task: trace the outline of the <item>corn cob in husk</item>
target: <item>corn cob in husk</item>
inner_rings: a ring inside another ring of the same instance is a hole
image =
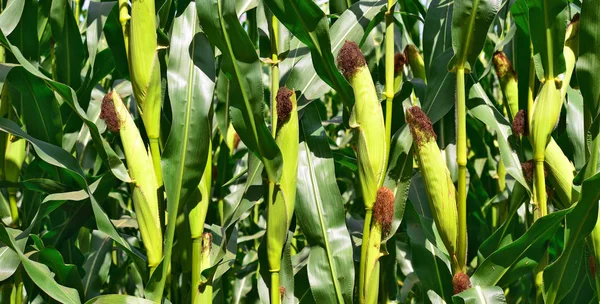
[[[354,89],[355,101],[349,121],[351,127],[356,130],[358,137],[357,151],[358,165],[358,172],[365,206],[368,210],[372,209],[376,197],[376,193],[383,181],[386,162],[386,152],[385,127],[382,109],[369,71],[364,57],[356,43],[347,40],[338,54],[337,60],[339,68]]]
[[[287,233],[293,216],[296,193],[296,184],[298,164],[299,130],[296,96],[294,92],[286,87],[283,87],[278,90],[276,101],[276,107],[278,114],[278,127],[275,140],[281,151],[283,160],[283,164],[282,173],[278,189],[274,189],[275,193],[275,199],[273,204],[268,206],[267,231],[267,245],[269,269],[272,273],[280,271],[280,267],[282,254],[286,241]]]
[[[413,138],[416,157],[419,163],[420,170],[425,186],[429,204],[434,220],[443,242],[451,258],[454,266],[456,262],[456,247],[458,232],[458,214],[456,203],[456,191],[449,172],[444,161],[444,159],[436,142],[436,137],[431,122],[424,112],[418,107],[410,107],[406,113],[406,120],[409,125]]]
[[[158,265],[162,257],[162,232],[159,217],[159,213],[157,193],[158,186],[150,153],[147,149],[135,124],[128,110],[117,93],[111,92],[104,97],[102,102],[101,113],[101,117],[106,123],[109,130],[113,132],[119,132],[121,139],[130,175],[133,181],[133,201],[137,219],[142,239],[147,252],[149,266],[154,267]]]
[[[412,44],[410,44],[405,47],[404,52],[407,61],[409,65],[414,77],[417,78],[423,79],[424,82],[427,83],[424,61],[422,56],[416,46]]]

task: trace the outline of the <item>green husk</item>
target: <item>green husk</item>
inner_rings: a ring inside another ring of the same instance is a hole
[[[289,108],[288,118],[284,121],[280,121],[275,140],[281,151],[283,160],[283,164],[281,177],[279,185],[273,185],[273,192],[269,194],[274,196],[274,202],[268,206],[267,229],[267,246],[269,270],[272,274],[278,278],[278,274],[280,270],[283,250],[286,242],[287,234],[293,216],[296,194],[296,185],[298,162],[299,136],[299,129],[296,96],[294,92],[286,88],[280,88],[278,95],[277,107],[281,108],[283,102],[291,102],[291,108]],[[272,293],[277,293],[277,299],[279,290],[271,290]]]
[[[456,202],[456,191],[449,172],[447,168],[437,143],[430,120],[420,108],[416,107],[412,107],[406,111],[406,119],[410,127],[414,142],[415,155],[418,161],[421,174],[424,182],[429,204],[433,217],[435,223],[444,244],[450,256],[455,272],[460,270],[458,265],[458,261],[456,256],[458,231],[458,212]]]
[[[424,61],[422,56],[416,46],[412,44],[410,44],[405,47],[404,53],[414,77],[417,78],[423,79],[424,82],[427,83],[427,79],[425,69]]]
[[[147,149],[135,124],[128,110],[117,93],[111,92],[104,97],[103,101],[101,117],[106,121],[109,128],[114,131],[118,130],[121,140],[130,175],[133,181],[133,202],[140,233],[145,247],[147,251],[148,263],[149,267],[154,267],[158,265],[162,258],[162,232],[159,217],[158,199],[157,195],[158,185],[154,171],[151,154]]]

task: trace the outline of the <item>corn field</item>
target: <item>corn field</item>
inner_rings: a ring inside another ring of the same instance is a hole
[[[600,0],[0,0],[0,303],[321,303],[598,303],[600,299],[600,81]]]

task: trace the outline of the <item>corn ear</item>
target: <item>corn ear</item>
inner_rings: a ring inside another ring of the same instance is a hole
[[[353,88],[355,97],[355,103],[349,121],[350,125],[358,134],[357,152],[358,164],[358,172],[366,210],[372,209],[378,188],[382,185],[386,163],[386,152],[385,127],[382,109],[369,71],[364,57],[356,43],[347,40],[337,56],[338,66]]]
[[[147,149],[133,120],[127,109],[118,94],[114,92],[110,92],[103,98],[101,116],[105,121],[109,129],[114,132],[118,131],[120,135],[129,171],[133,181],[133,202],[142,239],[147,251],[148,263],[151,268],[158,265],[162,257],[162,232],[159,218],[158,199],[157,194],[158,186],[150,153]]]
[[[419,107],[411,107],[407,111],[405,116],[410,128],[413,138],[416,157],[419,163],[420,170],[427,194],[429,204],[434,220],[444,244],[454,264],[455,260],[458,224],[458,218],[456,202],[456,191],[443,157],[436,142],[436,137],[431,122],[424,112]]]
[[[267,246],[269,267],[271,272],[278,272],[280,269],[281,258],[291,220],[293,215],[296,195],[296,184],[298,163],[299,131],[296,96],[292,90],[283,87],[278,90],[277,97],[277,105],[278,111],[285,108],[287,115],[278,114],[280,120],[275,140],[281,151],[283,160],[283,165],[279,188],[275,190],[276,194],[274,203],[268,207],[267,230]]]
[[[160,68],[157,53],[157,42],[155,5],[154,1],[147,1],[132,1],[132,8],[129,29],[129,62],[133,91],[138,106],[141,114],[148,137],[152,139],[159,139],[160,127],[161,95]]]
[[[212,181],[212,152],[212,144],[209,140],[209,151],[206,166],[200,182],[198,188],[200,195],[200,200],[196,206],[189,212],[189,217],[191,236],[192,239],[196,239],[202,237],[204,225],[208,209],[211,199],[211,193],[210,193]]]
[[[427,80],[425,69],[424,61],[422,56],[416,46],[412,44],[410,44],[405,47],[404,51],[406,59],[410,67],[414,77],[417,78],[423,79],[426,84]]]
[[[505,106],[508,111],[510,121],[512,121],[519,110],[518,97],[518,84],[516,74],[510,61],[502,51],[499,51],[493,54],[493,62],[505,100]]]
[[[534,160],[539,161],[543,161],[544,159],[545,148],[551,137],[552,132],[558,122],[561,110],[562,102],[559,87],[558,89],[557,84],[552,78],[543,83],[541,90],[534,103],[532,113],[530,114],[529,131],[534,152]]]

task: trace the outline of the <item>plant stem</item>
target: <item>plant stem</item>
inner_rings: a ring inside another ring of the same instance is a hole
[[[279,288],[279,271],[275,271],[277,272],[271,272],[271,291],[270,289],[271,304],[279,304],[281,300],[281,296]],[[277,289],[272,287],[277,286]]]
[[[386,163],[389,155],[391,136],[392,114],[394,93],[394,68],[395,64],[394,59],[394,36],[393,9],[393,0],[388,0],[387,5],[387,11],[385,15],[386,22],[385,63],[385,87],[386,105],[385,134],[387,151],[386,152]]]
[[[363,230],[363,235],[361,247],[361,253],[359,275],[359,303],[363,304],[367,300],[365,299],[366,277],[367,258],[368,252],[368,247],[370,235],[370,229],[372,218],[372,209],[367,209],[366,212]]]
[[[534,179],[536,183],[536,203],[538,210],[538,217],[535,219],[539,219],[547,214],[547,200],[545,179],[544,172],[544,159],[535,159],[535,172]]]
[[[210,253],[212,245],[212,235],[209,233],[204,233],[202,236],[201,250],[200,255],[200,270],[198,273],[201,277],[201,273],[210,266]],[[208,281],[201,286],[199,285],[202,283],[200,277],[198,277],[198,286],[195,287],[198,292],[199,292],[199,296],[196,303],[212,303],[213,294],[213,290],[212,281]]]
[[[272,130],[271,130],[273,138],[275,138],[277,129],[277,124],[278,120],[276,96],[279,88],[279,80],[278,57],[278,41],[279,23],[276,17],[273,14],[272,19],[270,33],[271,31],[271,50],[272,54],[271,75],[271,92],[272,126]]]
[[[199,293],[198,288],[200,284],[201,267],[202,239],[200,238],[194,238],[192,242],[192,281],[191,285],[192,293],[191,303],[196,304],[194,303],[199,303]]]
[[[466,107],[465,84],[465,71],[463,67],[457,68],[457,86],[456,90],[457,98],[457,154],[458,176],[458,223],[457,258],[459,267],[465,272],[466,270],[467,232],[466,209],[467,190],[466,179],[467,149],[466,126]]]
[[[163,192],[163,182],[162,175],[161,162],[159,142],[159,138],[149,138],[150,145],[150,149],[154,170],[157,180],[158,189],[157,190],[157,194],[159,211],[159,215],[161,227],[164,227],[165,223],[165,211],[166,209]]]

